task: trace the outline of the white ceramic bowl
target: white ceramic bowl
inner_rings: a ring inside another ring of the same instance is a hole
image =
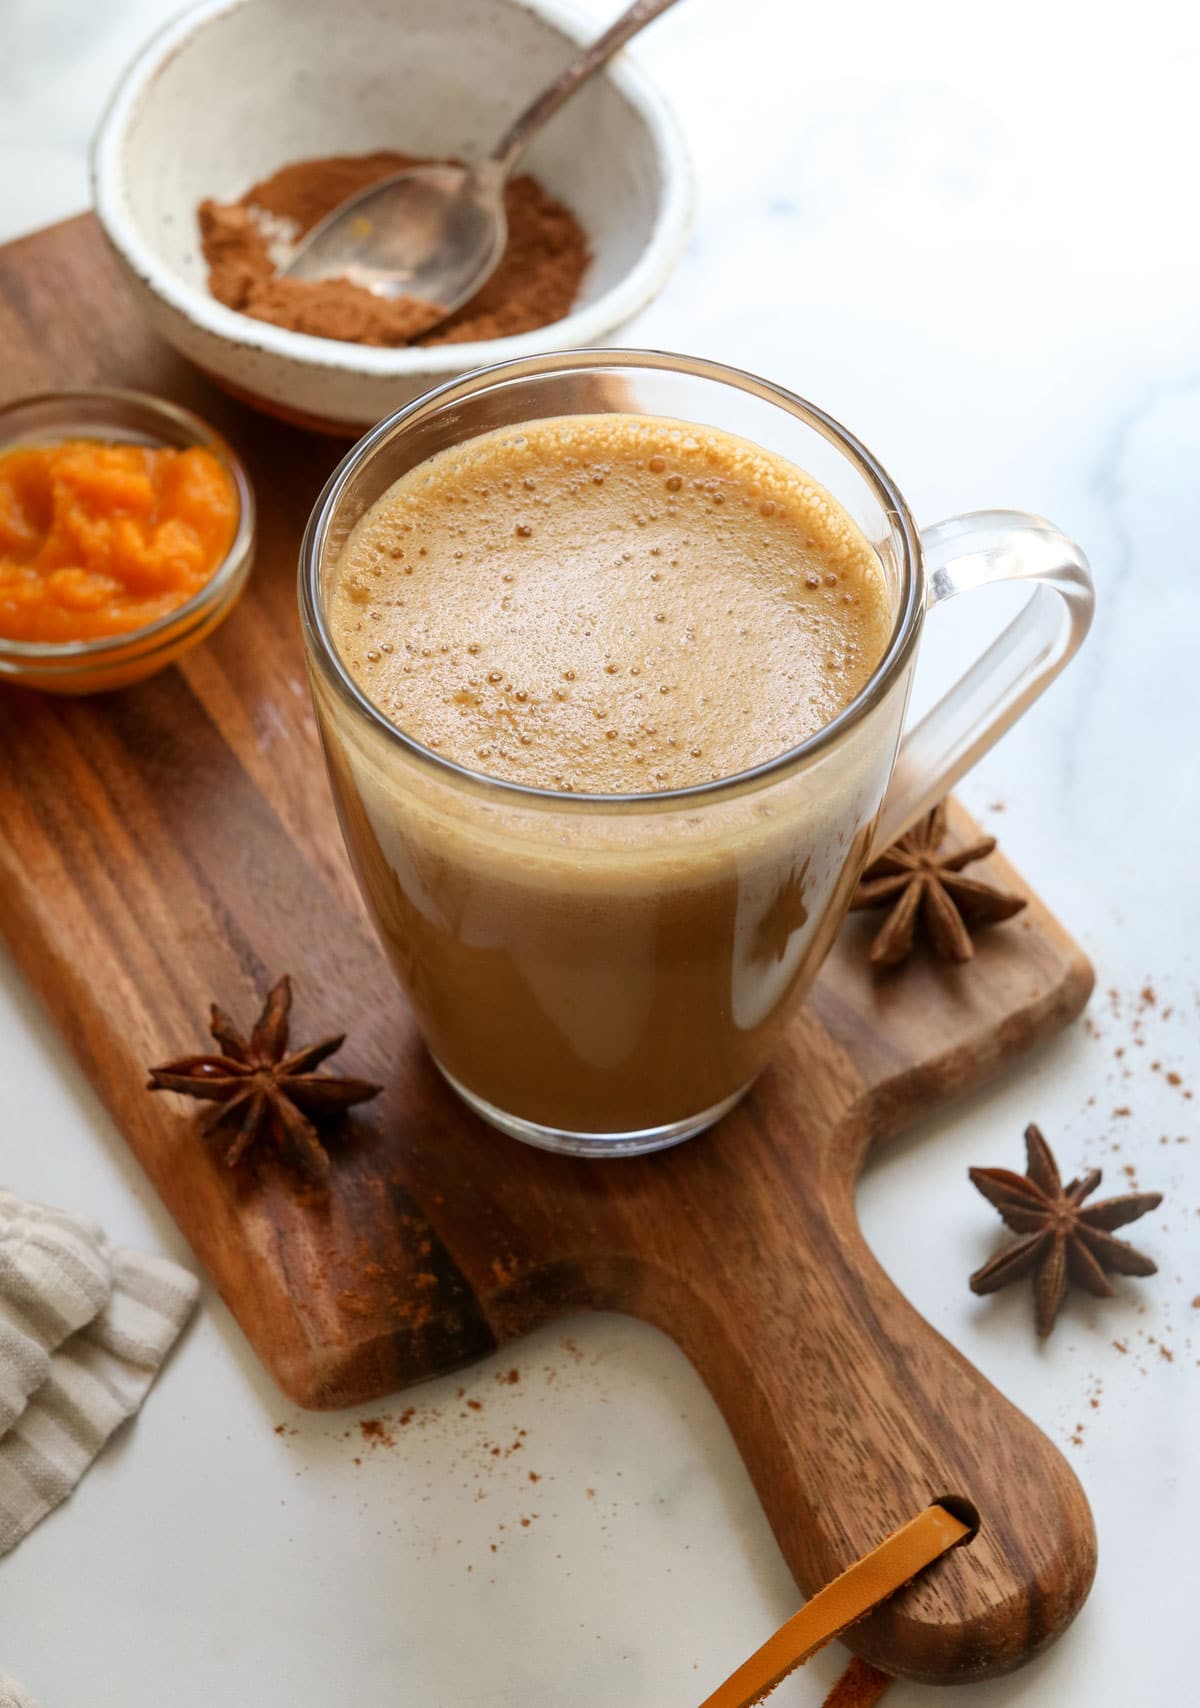
[[[202,198],[233,199],[275,168],[302,157],[394,147],[433,157],[485,153],[517,111],[599,27],[556,0],[205,0],[157,34],[125,74],[100,125],[91,152],[96,211],[154,329],[226,387],[289,419],[356,432],[428,387],[477,366],[547,350],[603,344],[660,289],[687,239],[692,176],[680,132],[664,101],[625,55],[596,78],[549,124],[520,163],[573,209],[588,234],[594,256],[576,309],[557,324],[521,336],[429,348],[378,349],[294,333],[248,318],[216,302],[207,290],[194,210]]]

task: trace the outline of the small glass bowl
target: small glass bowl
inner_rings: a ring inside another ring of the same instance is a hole
[[[245,585],[253,560],[256,536],[254,495],[243,465],[223,438],[192,412],[144,393],[99,388],[37,394],[0,407],[0,455],[20,445],[48,444],[75,437],[114,443],[132,443],[179,448],[204,447],[218,458],[234,482],[239,502],[238,526],[228,552],[207,583],[185,603],[151,623],[127,633],[74,642],[24,642],[0,636],[0,680],[61,694],[85,694],[127,686],[167,666],[208,636],[232,610]]]

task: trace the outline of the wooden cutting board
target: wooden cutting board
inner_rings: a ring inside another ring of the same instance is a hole
[[[938,1683],[1007,1671],[1056,1636],[1081,1605],[1094,1571],[1095,1543],[1088,1507],[1071,1470],[1048,1441],[910,1308],[868,1252],[855,1220],[854,1183],[868,1148],[940,1101],[980,1084],[1080,1013],[1093,982],[1086,958],[1035,896],[1020,918],[982,938],[975,963],[950,971],[920,959],[881,983],[865,971],[870,916],[851,919],[776,1062],[745,1102],[712,1133],[659,1156],[601,1164],[543,1154],[500,1137],[473,1118],[446,1089],[424,1055],[355,892],[328,797],[303,670],[295,601],[296,551],[307,512],[341,447],[261,418],[221,396],[139,325],[90,215],[0,249],[0,391],[7,397],[57,386],[114,383],[166,394],[212,418],[246,458],[262,509],[259,561],[243,604],[211,641],[169,672],[117,695],[71,702],[0,688],[0,928],[266,1367],[299,1404],[331,1408],[381,1395],[466,1364],[559,1313],[587,1306],[627,1311],[664,1327],[696,1363],[731,1426],[800,1588],[809,1593],[936,1495],[968,1497],[982,1516],[981,1534],[851,1635],[852,1646],[888,1670]],[[205,1151],[181,1102],[144,1093],[145,1066],[202,1046],[211,997],[248,1025],[273,977],[287,969],[296,981],[295,1039],[352,1031],[337,1068],[385,1082],[386,1092],[338,1146],[329,1202],[308,1201],[277,1173],[237,1180]],[[913,1237],[937,1238],[913,1204]],[[1027,889],[998,857],[992,875]]]

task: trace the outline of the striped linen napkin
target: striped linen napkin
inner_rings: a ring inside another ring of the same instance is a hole
[[[172,1262],[109,1245],[98,1225],[0,1192],[0,1557],[13,1548],[44,1516],[67,1497],[118,1426],[137,1411],[195,1304],[199,1286],[193,1276]],[[0,1674],[0,1708],[6,1708],[6,1682]]]

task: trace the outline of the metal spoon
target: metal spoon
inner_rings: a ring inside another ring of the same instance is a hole
[[[584,49],[518,117],[485,160],[472,168],[438,164],[406,169],[375,183],[340,204],[302,238],[282,272],[297,279],[345,278],[386,298],[412,297],[441,310],[442,319],[474,295],[498,265],[508,239],[503,190],[516,161],[537,132],[629,40],[677,0],[636,0],[599,39]]]

